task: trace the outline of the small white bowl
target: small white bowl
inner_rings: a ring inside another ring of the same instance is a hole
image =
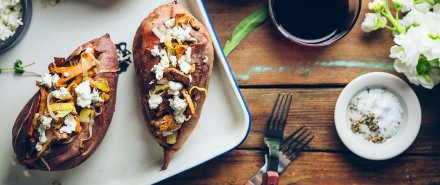
[[[336,104],[334,117],[336,129],[339,136],[343,143],[354,153],[363,158],[373,160],[384,160],[392,158],[404,152],[413,142],[418,134],[421,123],[421,110],[419,100],[414,92],[407,83],[392,74],[380,72],[372,72],[360,76],[353,80],[344,88],[339,97]],[[349,104],[353,97],[363,90],[372,88],[383,88],[395,94],[399,99],[404,111],[403,120],[397,133],[397,134],[390,138],[385,143],[379,144],[371,143],[360,136],[352,132],[349,119]]]

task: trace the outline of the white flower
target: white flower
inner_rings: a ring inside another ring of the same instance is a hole
[[[390,57],[395,59],[394,66],[397,72],[405,74],[405,75],[411,83],[418,85],[422,85],[423,87],[431,89],[435,85],[440,82],[440,74],[439,70],[431,68],[432,65],[439,65],[434,62],[429,62],[439,58],[440,58],[440,25],[436,26],[436,21],[431,19],[435,19],[437,18],[426,16],[424,22],[419,26],[410,28],[406,34],[397,35],[394,40],[397,45],[390,48],[390,53],[391,51]],[[438,21],[440,21],[440,17],[437,17]]]
[[[395,45],[390,48],[390,53],[389,57],[392,58],[393,58],[397,59],[402,60],[405,53],[404,52],[404,48],[401,46]]]
[[[404,17],[400,20],[399,21],[400,25],[407,29],[411,26],[416,26],[420,25],[423,20],[423,19],[425,15],[421,12],[416,10],[411,10],[413,11],[408,12],[405,17]]]
[[[399,45],[403,48],[404,52],[404,53],[400,59],[401,59],[404,64],[411,68],[415,68],[416,66],[421,53],[422,53],[422,47],[421,49],[422,44],[421,41],[422,37],[420,33],[424,29],[420,29],[420,25],[419,27],[414,27],[410,28],[406,34],[400,34],[396,36],[395,35],[394,42],[398,45]]]
[[[405,12],[407,12],[411,10],[411,7],[413,7],[413,0],[394,0],[392,1],[396,9],[397,9],[404,13]]]
[[[373,11],[378,12],[382,11],[386,5],[384,0],[373,0],[372,2],[368,3],[368,8]]]
[[[433,12],[439,14],[440,14],[440,4],[435,4],[433,7]]]
[[[364,21],[361,25],[362,30],[366,32],[370,32],[378,29],[383,28],[387,25],[387,19],[379,14],[380,13],[367,13]]]
[[[425,13],[429,12],[432,7],[431,3],[424,1],[419,3],[415,2],[414,7],[417,10],[423,13]]]

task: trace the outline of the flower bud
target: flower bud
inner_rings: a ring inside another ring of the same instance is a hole
[[[367,13],[364,21],[361,25],[362,30],[366,32],[369,32],[374,31],[378,29],[386,27],[387,23],[387,19],[379,14],[380,13]]]
[[[393,3],[396,10],[399,10],[404,13],[410,11],[412,6],[413,6],[413,1],[411,0],[392,0]]]
[[[384,9],[386,5],[384,0],[373,0],[372,2],[368,3],[368,8],[373,11],[377,12],[381,12],[383,9],[384,11]]]

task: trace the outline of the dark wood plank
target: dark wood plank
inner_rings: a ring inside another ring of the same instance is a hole
[[[365,2],[360,17],[352,31],[344,38],[334,44],[327,47],[316,48],[304,47],[291,43],[282,37],[269,20],[249,35],[231,54],[228,58],[237,80],[241,86],[252,85],[297,84],[346,84],[354,78],[362,74],[373,71],[385,71],[394,73],[392,61],[389,57],[389,49],[393,44],[391,33],[387,29],[376,33],[366,34],[359,28],[364,18],[364,14],[368,11]],[[229,39],[234,28],[240,21],[265,3],[267,0],[249,0],[231,1],[207,0],[205,2],[207,9],[223,45]]]
[[[264,127],[270,112],[277,93],[282,92],[293,93],[295,97],[293,102],[293,106],[289,114],[285,132],[287,134],[292,132],[302,125],[306,124],[318,133],[317,137],[310,145],[312,150],[337,151],[348,151],[338,137],[334,124],[334,108],[338,97],[342,89],[340,88],[326,88],[306,89],[241,89],[252,116],[251,131],[246,141],[239,147],[249,149],[264,149],[263,137]],[[411,153],[440,155],[440,109],[436,108],[440,103],[440,96],[440,87],[432,91],[421,88],[416,88],[416,92],[421,103],[422,109],[422,125],[418,136],[416,140],[407,152]]]
[[[408,155],[400,156],[390,160],[384,161],[370,161],[362,159],[350,153],[334,153],[312,152],[305,152],[285,170],[280,179],[280,184],[427,184],[440,183],[440,156],[414,156]],[[235,150],[230,153],[205,164],[192,170],[158,184],[242,184],[257,172],[263,164],[264,160],[262,151],[244,150]]]

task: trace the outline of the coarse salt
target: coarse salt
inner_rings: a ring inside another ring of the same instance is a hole
[[[356,96],[351,100],[350,111],[350,120],[357,120],[361,119],[362,115],[374,114],[375,119],[377,119],[377,123],[379,127],[377,131],[368,130],[368,126],[363,128],[363,132],[370,135],[372,134],[387,139],[393,137],[399,131],[400,125],[403,119],[404,110],[397,96],[385,89],[379,88],[375,88],[373,89],[369,89],[362,91]]]

